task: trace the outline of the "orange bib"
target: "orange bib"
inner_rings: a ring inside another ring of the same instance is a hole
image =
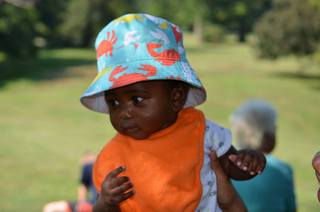
[[[135,192],[134,196],[125,201],[120,204],[121,211],[126,211],[130,212],[141,211],[145,212],[154,211],[195,211],[201,198],[202,191],[202,187],[200,179],[200,171],[203,163],[205,120],[203,113],[193,108],[188,108],[183,110],[179,113],[177,121],[169,127],[153,134],[145,140],[136,140],[130,137],[118,134],[105,146],[99,155],[94,166],[93,178],[96,188],[100,192],[102,183],[106,175],[111,171],[120,166],[125,166],[126,170],[123,174],[129,177],[134,187]]]

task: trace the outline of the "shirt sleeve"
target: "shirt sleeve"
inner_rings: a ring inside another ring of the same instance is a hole
[[[230,149],[232,142],[232,137],[229,129],[220,126],[209,120],[206,120],[205,141],[205,147],[207,151],[211,151],[214,150],[216,151],[217,157],[221,157],[223,155]]]

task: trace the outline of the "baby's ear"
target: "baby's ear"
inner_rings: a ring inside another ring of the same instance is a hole
[[[173,110],[176,112],[180,111],[184,106],[186,101],[189,89],[189,86],[183,83],[177,83],[177,85],[173,87],[172,91],[171,92],[171,97]]]

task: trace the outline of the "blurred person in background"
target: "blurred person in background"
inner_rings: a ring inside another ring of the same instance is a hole
[[[312,164],[315,171],[316,176],[320,184],[320,152],[317,152],[312,161]],[[319,202],[320,202],[320,189],[319,187],[317,194]]]
[[[266,167],[263,173],[253,179],[246,181],[232,181],[235,187],[250,212],[259,212],[270,211],[274,212],[281,211],[296,211],[296,206],[294,188],[293,172],[291,167],[271,154],[276,145],[276,131],[277,113],[273,106],[269,103],[262,100],[254,99],[246,102],[239,107],[235,111],[231,116],[231,127],[235,137],[237,145],[240,149],[249,148],[261,151],[266,155],[267,161]]]
[[[43,212],[92,212],[92,207],[95,202],[96,197],[97,193],[93,184],[92,178],[92,174],[93,166],[96,156],[90,152],[86,152],[81,159],[81,171],[80,184],[78,188],[78,197],[77,201],[69,201],[63,200],[49,203],[44,206]]]

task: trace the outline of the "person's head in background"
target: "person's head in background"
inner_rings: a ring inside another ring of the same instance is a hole
[[[94,162],[96,158],[95,152],[94,154],[92,151],[87,150],[87,151],[84,152],[81,157],[80,162],[82,165],[87,164],[89,164],[94,163]]]
[[[258,99],[252,99],[247,101],[238,107],[232,114],[230,118],[232,130],[238,146],[240,149],[247,148],[258,150],[268,154],[272,152],[275,146],[276,142],[276,130],[277,114],[275,108],[271,104],[266,101]]]

